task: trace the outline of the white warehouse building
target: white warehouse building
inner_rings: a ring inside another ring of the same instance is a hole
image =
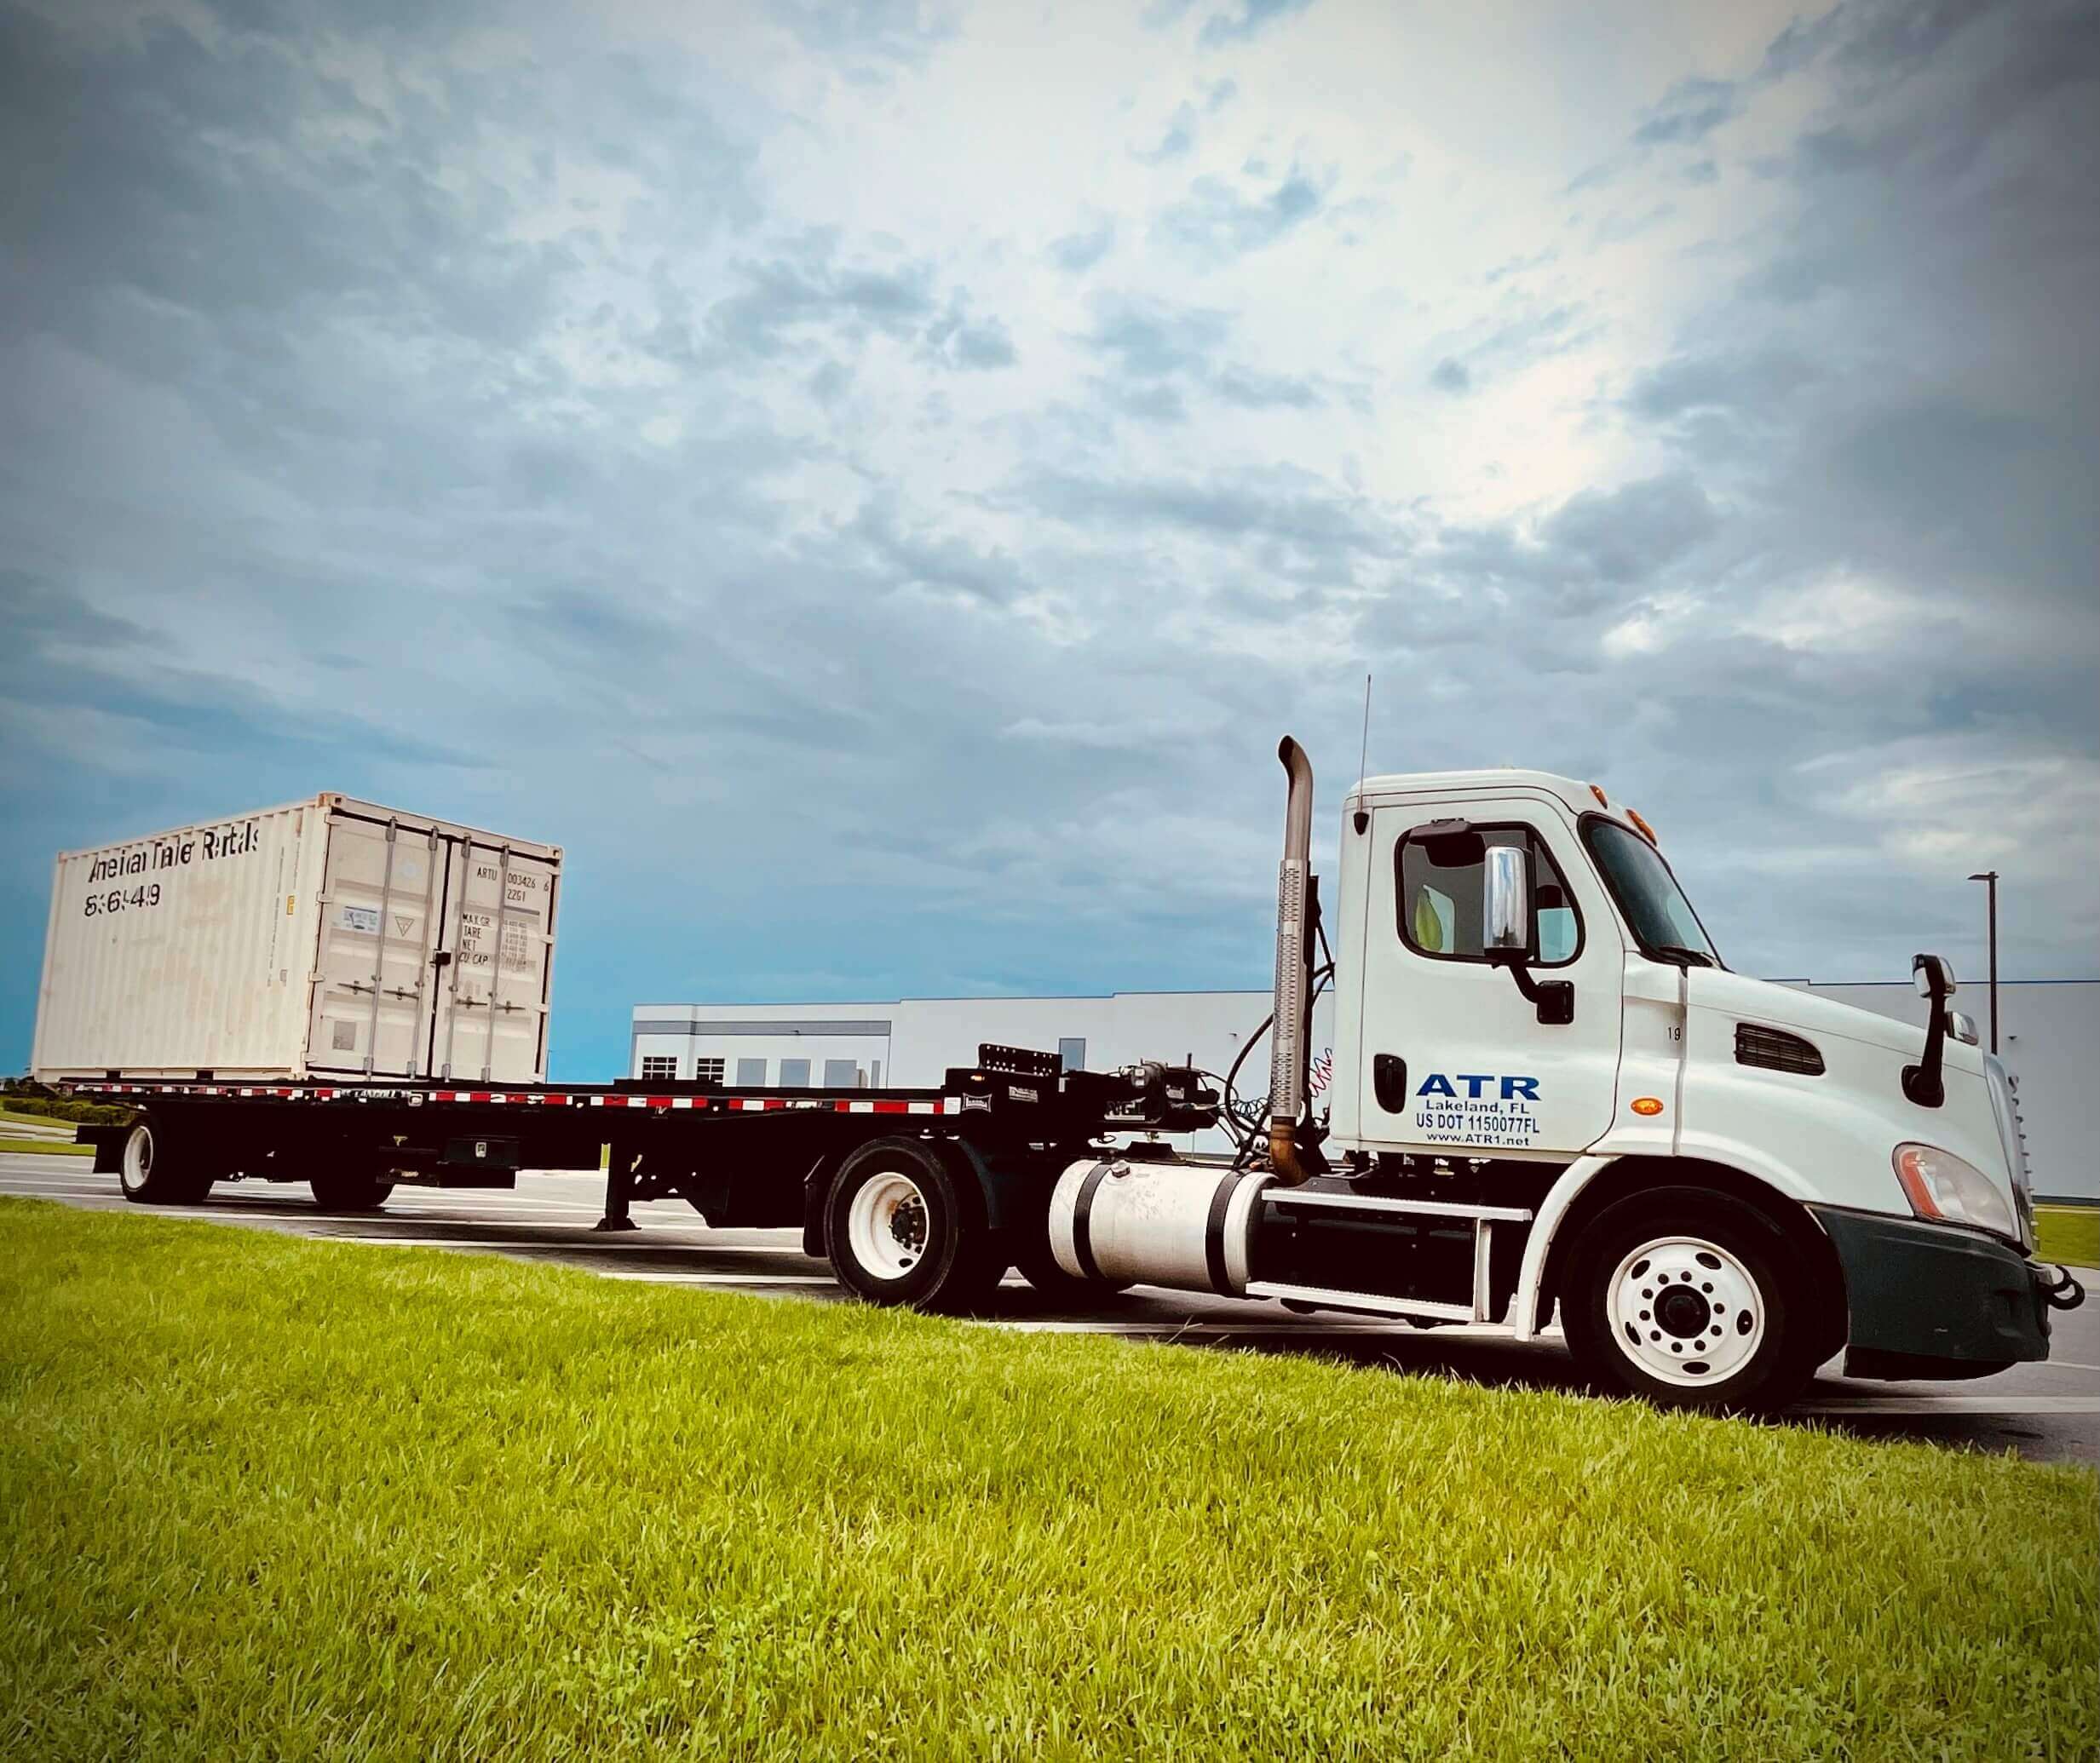
[[[947,1069],[974,1065],[981,1042],[1058,1052],[1067,1067],[1106,1071],[1147,1059],[1188,1063],[1223,1074],[1269,1013],[1269,993],[1254,991],[1126,992],[1079,996],[927,998],[797,1004],[648,1004],[633,1009],[630,1077],[665,1082],[711,1080],[734,1087],[911,1088],[937,1086]],[[2018,1085],[2035,1187],[2040,1195],[2100,1199],[2100,1168],[2091,1149],[2100,1139],[2100,980],[2000,981],[1999,1050]],[[1824,983],[1792,979],[1781,982],[1898,1018],[1922,1023],[1925,1004],[1908,983]],[[1249,1055],[1234,1089],[1247,1112],[1257,1112],[1269,1085],[1266,1042]],[[1333,1041],[1331,997],[1316,1006],[1312,1041],[1315,1093],[1324,1088]],[[1988,989],[1976,982],[1964,986],[1957,1001],[1989,1037]],[[1223,1134],[1198,1135],[1198,1149],[1225,1148]]]

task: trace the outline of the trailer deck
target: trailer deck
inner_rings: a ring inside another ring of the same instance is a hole
[[[631,1230],[634,1203],[677,1197],[722,1226],[802,1226],[812,1253],[823,1249],[822,1202],[831,1175],[848,1156],[879,1141],[940,1141],[979,1196],[986,1224],[1005,1227],[1019,1193],[1044,1192],[1058,1154],[1079,1155],[1106,1131],[1194,1128],[1215,1120],[1217,1099],[1193,1073],[1153,1065],[1119,1073],[1065,1072],[1054,1054],[984,1043],[976,1066],[950,1069],[940,1088],[786,1088],[623,1079],[605,1084],[466,1087],[444,1081],[245,1082],[121,1074],[65,1085],[72,1093],[133,1103],[148,1128],[147,1163],[141,1164],[136,1124],[80,1128],[79,1140],[96,1145],[96,1170],[120,1174],[139,1197],[199,1198],[218,1179],[307,1180],[348,1204],[363,1191],[375,1205],[398,1183],[452,1188],[513,1188],[520,1169],[607,1170],[603,1230]]]

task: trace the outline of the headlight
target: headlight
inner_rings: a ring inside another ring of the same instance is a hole
[[[2009,1238],[2017,1238],[2018,1231],[2011,1207],[1997,1186],[1982,1172],[1954,1154],[1929,1145],[1908,1143],[1897,1146],[1893,1160],[1896,1174],[1916,1215],[1922,1219],[1976,1226]]]

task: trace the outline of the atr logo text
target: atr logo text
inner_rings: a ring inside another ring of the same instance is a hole
[[[1458,1073],[1453,1077],[1433,1072],[1424,1078],[1417,1092],[1418,1096],[1457,1099],[1461,1092],[1454,1085],[1464,1086],[1464,1094],[1468,1100],[1479,1100],[1485,1097],[1502,1100],[1538,1100],[1539,1079],[1533,1077]]]

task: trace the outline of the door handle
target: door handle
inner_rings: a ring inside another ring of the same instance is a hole
[[[1380,1054],[1374,1056],[1372,1071],[1374,1096],[1380,1108],[1388,1113],[1397,1114],[1403,1112],[1407,1104],[1407,1065],[1403,1059],[1389,1054]]]

